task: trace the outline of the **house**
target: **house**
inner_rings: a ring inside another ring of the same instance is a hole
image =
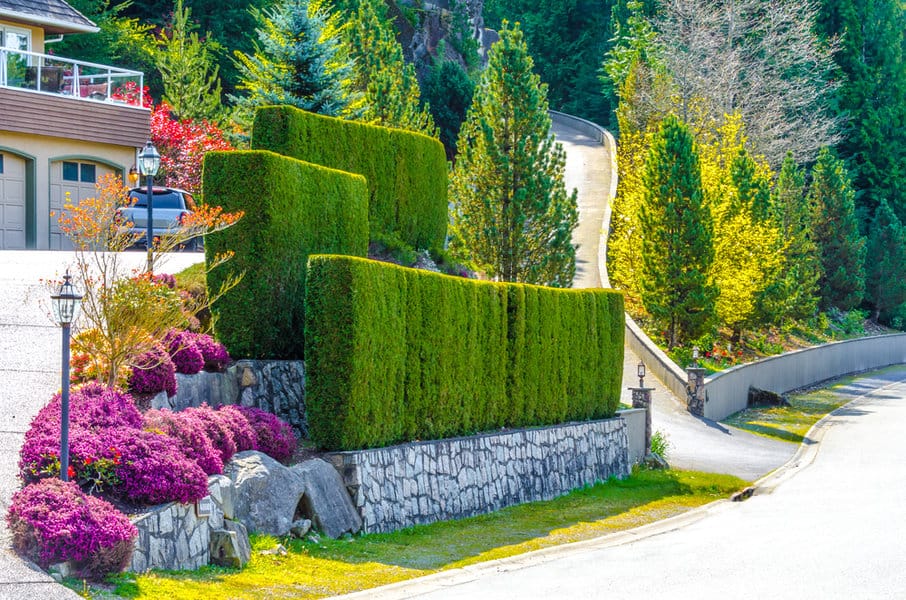
[[[67,191],[74,200],[94,195],[96,180],[103,174],[114,173],[124,176],[135,163],[136,149],[143,146],[150,134],[150,109],[142,105],[141,95],[127,92],[143,89],[143,73],[46,54],[44,49],[67,34],[97,32],[96,25],[62,0],[0,0],[0,249],[57,249],[68,246],[60,233],[53,213],[61,208]]]

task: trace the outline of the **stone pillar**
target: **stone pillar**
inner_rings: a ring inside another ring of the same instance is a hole
[[[648,388],[643,387],[639,388],[629,388],[632,393],[632,407],[645,409],[645,454],[648,455],[651,450],[652,424],[651,393],[654,388]]]
[[[694,415],[704,417],[704,407],[706,400],[704,383],[705,369],[696,367],[690,367],[686,369],[688,379],[686,388],[687,392],[687,409]]]

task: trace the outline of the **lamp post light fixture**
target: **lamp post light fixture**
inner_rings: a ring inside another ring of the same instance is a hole
[[[699,355],[699,349],[696,345],[692,349],[693,366],[698,367]]]
[[[64,277],[64,281],[59,290],[58,294],[51,296],[51,305],[55,320],[62,327],[62,378],[61,401],[61,435],[60,474],[62,481],[68,481],[69,459],[69,398],[70,376],[70,326],[77,317],[82,296],[77,293],[71,281],[71,277],[67,271]]]
[[[641,360],[637,366],[637,374],[639,378],[639,387],[644,389],[644,378],[646,374],[646,370],[645,365]]]
[[[134,165],[128,170],[128,180],[131,187],[135,187],[138,182],[139,177],[138,168]]]
[[[139,169],[141,173],[146,176],[147,192],[147,216],[146,235],[147,257],[147,270],[150,274],[153,270],[153,210],[152,206],[153,196],[153,179],[156,175],[160,166],[160,155],[149,139],[138,158],[139,162]]]

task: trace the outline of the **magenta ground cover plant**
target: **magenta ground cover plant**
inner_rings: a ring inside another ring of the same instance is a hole
[[[285,461],[292,456],[296,448],[296,441],[295,436],[290,426],[275,415],[266,411],[253,407],[236,406],[236,409],[244,415],[256,433],[258,450],[267,454],[279,461]]]
[[[194,334],[196,347],[201,351],[204,361],[204,370],[214,372],[222,372],[231,361],[231,357],[225,347],[210,336],[202,333]]]
[[[206,422],[198,416],[196,412],[174,412],[167,409],[149,409],[144,416],[144,430],[163,433],[178,441],[184,454],[196,462],[206,474],[221,474],[223,470],[223,463],[219,451],[215,449],[206,433]]]
[[[162,391],[166,392],[168,396],[175,396],[177,389],[177,384],[175,376],[175,366],[166,350],[160,344],[135,359],[131,366],[132,370],[128,385],[130,392],[138,394],[156,394]]]
[[[235,443],[237,452],[252,450],[258,450],[257,434],[244,414],[234,405],[225,405],[218,408],[217,412],[222,416],[230,429]]]
[[[197,335],[191,332],[173,329],[168,332],[163,340],[177,373],[186,374],[195,374],[201,371],[205,365],[205,360],[201,350],[196,343]]]
[[[13,546],[20,553],[44,567],[57,562],[72,561],[78,575],[90,579],[101,579],[105,574],[121,571],[130,561],[137,530],[128,518],[106,501],[84,494],[76,484],[52,478],[28,485],[13,496],[6,519],[13,536]]]
[[[226,464],[237,451],[237,448],[230,425],[230,421],[225,414],[215,410],[207,404],[203,404],[199,407],[188,408],[182,412],[190,415],[201,424],[207,437],[215,449],[219,452],[222,463]]]

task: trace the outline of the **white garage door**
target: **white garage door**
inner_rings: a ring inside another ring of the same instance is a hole
[[[25,209],[26,193],[26,163],[24,159],[8,153],[0,153],[0,249],[25,249],[26,241],[26,213]]]
[[[83,160],[73,159],[54,162],[51,166],[50,193],[50,210],[56,215],[61,214],[66,193],[69,192],[71,200],[74,204],[83,199],[97,196],[96,182],[104,175],[115,172],[111,168],[103,164]],[[57,216],[51,216],[50,221],[50,249],[71,249],[72,245],[60,231]]]

